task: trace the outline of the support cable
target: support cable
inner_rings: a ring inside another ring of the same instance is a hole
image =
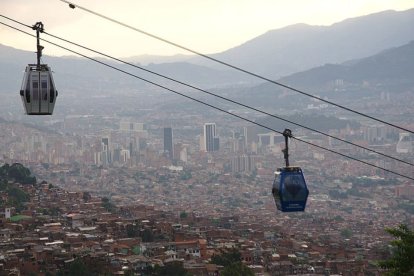
[[[55,38],[95,53],[122,63],[163,78],[199,91],[224,100],[238,105],[280,120],[314,132],[342,142],[371,152],[394,160],[414,167],[413,163],[385,154],[380,152],[361,145],[359,145],[341,138],[323,132],[289,120],[267,112],[258,109],[228,98],[219,95],[200,88],[183,82],[167,76],[161,74],[126,61],[117,58],[96,50],[90,48],[63,38],[57,36],[47,32],[43,30],[43,33]],[[27,27],[31,27],[14,19],[12,19],[7,17],[7,19]]]
[[[102,18],[145,35],[155,39],[192,53],[215,62],[252,76],[276,85],[298,93],[315,99],[345,110],[370,119],[389,126],[414,134],[414,131],[380,119],[374,117],[336,103],[311,94],[306,92],[276,81],[231,64],[217,59],[179,44],[137,28],[124,23],[109,17],[68,1],[64,0],[58,0],[68,4],[73,10],[75,7]]]
[[[99,51],[94,50],[90,48],[68,40],[49,33],[45,31],[43,32],[52,37],[63,41],[87,50],[122,63],[152,74],[174,82],[188,87],[201,92],[221,99],[226,101],[249,109],[268,116],[297,126],[317,133],[328,137],[348,144],[371,152],[394,160],[414,167],[414,164],[404,160],[385,154],[369,148],[365,147],[335,136],[323,132],[289,120],[267,112],[260,110],[256,108],[228,98],[222,96],[206,90],[195,86],[153,71],[137,65],[117,58],[106,54]]]

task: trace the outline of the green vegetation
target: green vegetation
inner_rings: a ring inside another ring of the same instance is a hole
[[[188,180],[192,178],[192,173],[189,171],[187,171],[185,170],[181,172],[180,177],[181,180]]]
[[[345,199],[349,197],[347,196],[353,196],[357,197],[370,198],[371,196],[367,193],[360,191],[357,185],[353,185],[353,187],[352,188],[345,191],[341,191],[336,189],[333,189],[329,190],[329,195],[332,199],[336,199],[340,200],[341,199]]]
[[[218,255],[214,255],[211,260],[211,264],[212,263],[219,265],[226,266],[233,264],[231,263],[241,262],[241,256],[240,252],[236,249],[233,249],[227,252],[223,252],[222,254]]]
[[[411,214],[414,214],[414,201],[410,201],[408,202],[403,202],[399,204],[398,203],[398,208],[402,209]]]
[[[352,214],[353,208],[354,207],[348,206],[344,207],[340,208],[342,209],[339,209],[349,214]]]
[[[13,181],[17,182],[21,184],[29,184],[33,185],[36,184],[36,177],[32,176],[30,170],[19,163],[15,163],[10,166],[10,165],[6,163],[6,164],[1,167],[0,170],[0,179],[8,181]]]
[[[386,231],[397,239],[391,241],[392,249],[392,256],[387,260],[380,261],[379,264],[380,267],[387,270],[387,275],[408,275],[414,275],[414,231],[408,228],[408,226],[403,224],[395,228],[387,228]]]
[[[154,237],[151,229],[150,229],[147,228],[142,231],[140,236],[141,236],[143,242],[152,242],[154,241]]]
[[[234,263],[227,266],[221,271],[220,275],[223,276],[245,276],[254,275],[253,271],[248,267],[240,262],[238,263]]]
[[[22,215],[16,215],[12,217],[9,219],[13,222],[19,222],[19,221],[27,219],[31,219],[33,217]]]
[[[158,178],[158,183],[168,183],[169,177],[166,175],[160,175]]]
[[[354,186],[346,192],[348,193],[348,194],[352,196],[359,197],[369,198],[371,197],[368,193],[362,192],[355,186]]]
[[[11,183],[8,183],[7,180],[0,180],[0,192],[7,194],[7,201],[0,201],[0,207],[2,208],[7,206],[10,207],[15,207],[16,211],[19,212],[24,208],[24,203],[29,201],[30,200],[30,196],[22,190]]]
[[[224,266],[224,268],[220,275],[230,276],[231,275],[236,276],[240,275],[241,276],[252,276],[254,275],[253,271],[241,262],[241,256],[240,252],[236,249],[232,249],[232,250],[223,253],[219,255],[214,255],[211,260],[211,263]]]
[[[43,215],[56,216],[60,215],[61,213],[61,212],[60,208],[56,207],[53,207],[49,208],[44,208],[39,210]]]
[[[96,276],[100,275],[105,276],[115,275],[110,272],[108,272],[106,268],[102,262],[98,260],[99,261],[96,260],[93,262],[86,260],[88,259],[76,258],[73,262],[69,263],[66,267],[60,269],[55,275],[58,276]]]
[[[109,212],[114,212],[116,210],[116,206],[112,203],[110,201],[107,197],[103,197],[101,200],[102,202],[102,206]]]
[[[136,172],[133,177],[136,181],[138,181],[142,178],[144,178],[144,173],[140,172]]]
[[[343,229],[341,231],[341,236],[345,238],[349,238],[352,237],[352,230],[351,230],[347,228]]]
[[[12,197],[16,199],[17,201],[22,202],[26,202],[30,200],[30,196],[26,193],[20,189],[16,187],[9,187],[7,190],[9,197]]]
[[[85,203],[86,202],[87,202],[92,198],[89,192],[85,191],[85,193],[84,191],[82,197]]]
[[[344,199],[348,197],[348,194],[345,192],[339,191],[335,189],[336,190],[329,190],[329,196],[333,199]]]
[[[128,238],[141,237],[142,241],[145,242],[153,242],[154,240],[154,235],[151,229],[147,228],[143,229],[142,225],[138,223],[134,223],[126,226],[126,231]]]
[[[155,266],[154,271],[154,275],[161,276],[185,276],[190,275],[183,267],[182,263],[178,262],[171,262],[166,264],[162,267],[158,265]]]
[[[364,177],[360,177],[350,176],[346,178],[345,177],[344,182],[349,182],[353,184],[354,186],[359,187],[378,185],[382,186],[387,185],[388,185],[391,183],[395,183],[394,181],[381,179],[376,179]]]
[[[133,223],[135,224],[130,224],[126,226],[127,237],[129,238],[138,237],[139,237],[141,228],[139,224]]]
[[[188,216],[188,214],[184,211],[183,210],[180,214],[180,218],[183,219],[187,218]]]
[[[83,263],[81,259],[77,259],[70,265],[69,270],[69,274],[67,275],[75,275],[79,276],[83,275],[88,276],[86,275],[91,275],[91,273],[88,267]]]

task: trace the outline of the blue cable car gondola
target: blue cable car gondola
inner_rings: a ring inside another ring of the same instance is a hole
[[[288,151],[288,137],[292,137],[291,131],[287,128],[283,133],[285,140],[286,147],[283,151],[286,162],[286,167],[278,168],[275,173],[275,177],[272,188],[272,192],[275,202],[277,209],[283,212],[291,212],[304,211],[306,206],[307,198],[309,193],[303,173],[301,167],[289,166]]]
[[[39,33],[43,31],[43,24],[38,21],[33,27],[37,34],[37,64],[29,64],[26,68],[23,79],[20,94],[25,110],[26,114],[31,115],[52,115],[56,99],[58,93],[55,87],[50,67],[45,64],[41,64],[40,61],[43,47],[39,43]]]

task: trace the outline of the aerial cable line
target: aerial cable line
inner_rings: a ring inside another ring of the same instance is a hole
[[[34,26],[31,26],[16,20],[1,14],[0,16],[14,22],[15,23],[25,26],[29,28],[34,29]],[[3,24],[5,25],[10,27],[9,25]],[[42,33],[44,30],[45,29],[42,29]]]
[[[58,0],[68,4],[73,10],[75,7],[112,22],[140,33],[150,37],[161,41],[176,47],[182,49],[210,60],[228,67],[263,80],[284,88],[315,99],[337,107],[342,109],[356,114],[370,119],[395,128],[414,134],[414,131],[408,129],[386,121],[374,117],[344,106],[336,103],[311,94],[295,88],[260,75],[239,67],[231,64],[212,57],[184,46],[161,37],[150,33],[132,26],[124,23],[112,18],[99,13],[65,0]]]
[[[96,59],[70,49],[42,38],[40,39],[44,41],[55,46],[83,57],[105,66],[111,68],[120,72],[136,78],[153,85],[189,99],[210,107],[232,116],[251,123],[269,130],[283,135],[283,133],[274,129],[244,117],[238,115],[213,105],[192,97],[184,94],[172,89],[141,77]],[[407,179],[414,180],[414,178],[394,171],[362,160],[321,146],[315,144],[299,138],[292,136],[291,138],[295,139],[301,142],[326,151],[333,153],[364,164],[393,174]],[[2,22],[0,24],[4,25],[18,31],[33,37],[37,37],[32,34]]]
[[[136,68],[141,70],[163,78],[199,91],[204,93],[224,100],[266,115],[286,122],[297,126],[337,140],[348,144],[371,152],[394,160],[414,167],[414,164],[409,162],[374,150],[334,136],[323,132],[289,120],[256,108],[228,98],[219,95],[192,85],[153,71],[131,63],[106,54],[67,40],[51,34],[45,31],[44,32],[45,34],[90,51],[101,55],[114,60]]]
[[[238,105],[255,111],[266,115],[289,123],[306,129],[337,140],[351,145],[374,153],[394,160],[414,167],[414,164],[404,160],[385,154],[363,146],[354,143],[317,130],[311,128],[303,125],[266,112],[258,109],[230,99],[189,84],[183,82],[167,76],[163,75],[142,67],[120,59],[111,56],[82,45],[54,35],[47,32],[43,30],[43,33],[55,38],[82,48],[87,50],[117,61],[136,68],[155,75],[188,87],[199,91],[219,98]],[[26,24],[22,23],[18,21],[2,15],[0,15],[14,22],[30,28],[33,28]]]

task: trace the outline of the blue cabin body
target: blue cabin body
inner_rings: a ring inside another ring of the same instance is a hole
[[[307,200],[309,193],[304,176],[300,167],[284,167],[282,168],[278,168],[275,174],[275,178],[273,183],[272,192],[276,205],[278,210],[285,212],[296,212],[305,210]]]

